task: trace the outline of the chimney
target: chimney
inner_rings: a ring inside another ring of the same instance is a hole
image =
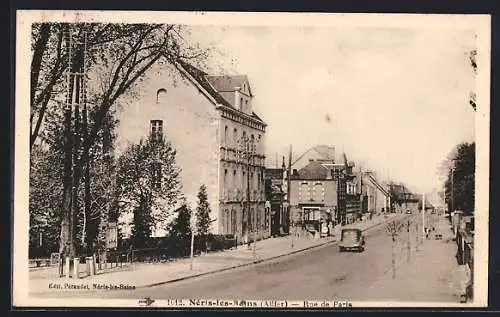
[[[234,87],[235,91],[235,103],[234,101],[235,107],[236,109],[241,110],[241,109],[243,105],[241,105],[241,95],[240,90],[241,92],[241,87]]]
[[[327,179],[331,180],[332,178],[333,180],[333,169],[328,169],[327,174]]]

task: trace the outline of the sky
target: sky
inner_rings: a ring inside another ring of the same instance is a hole
[[[219,52],[212,57],[207,70],[213,73],[244,74],[248,76],[254,97],[253,103],[254,111],[261,116],[268,125],[266,135],[266,154],[269,164],[274,165],[275,158],[286,154],[291,143],[294,157],[316,144],[334,145],[338,156],[344,149],[349,159],[365,168],[373,169],[382,180],[392,179],[406,184],[415,191],[430,191],[443,186],[438,176],[438,166],[459,142],[474,140],[474,112],[468,102],[469,92],[475,90],[473,73],[466,53],[475,47],[475,37],[473,31],[446,29],[326,27],[262,26],[205,26],[191,27],[193,39]]]

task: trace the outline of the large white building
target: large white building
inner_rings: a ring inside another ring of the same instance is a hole
[[[264,238],[270,235],[269,216],[265,209],[264,186],[265,135],[266,123],[252,110],[253,95],[247,76],[212,76],[185,62],[181,62],[175,67],[171,64],[159,62],[146,77],[138,89],[138,96],[125,107],[119,115],[118,148],[122,149],[130,142],[138,142],[141,137],[146,137],[152,130],[163,133],[177,151],[176,161],[181,170],[182,192],[194,209],[196,205],[196,196],[201,185],[206,185],[211,212],[212,232],[220,234],[235,234],[239,241],[246,241],[247,237],[253,238],[253,228],[258,238]],[[249,182],[250,204],[246,204]],[[250,160],[247,159],[246,153],[250,153]],[[250,141],[253,146],[246,147]]]

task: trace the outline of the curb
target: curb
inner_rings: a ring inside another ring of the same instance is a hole
[[[251,261],[247,263],[240,264],[227,267],[197,274],[178,278],[169,280],[168,281],[158,282],[151,284],[144,285],[136,287],[136,289],[148,288],[161,285],[173,283],[185,280],[192,279],[203,276],[222,272],[240,268],[269,261],[288,256],[298,253],[321,247],[330,244],[336,243],[338,241],[334,240],[333,241],[329,241],[319,244],[311,246],[306,248],[295,250],[291,252],[274,256],[268,258]]]
[[[319,244],[311,246],[306,248],[294,250],[294,251],[263,259],[256,260],[245,263],[219,269],[187,276],[182,277],[154,283],[140,286],[136,287],[136,289],[140,289],[153,287],[168,284],[173,283],[204,276],[218,273],[244,267],[262,263],[284,257],[296,254],[302,252],[326,246],[326,245],[338,243],[337,239]],[[392,219],[388,219],[379,223],[368,227],[362,230],[364,232],[368,230],[381,225],[386,222],[390,221]]]

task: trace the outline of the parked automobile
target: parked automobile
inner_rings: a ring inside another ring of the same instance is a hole
[[[355,250],[360,252],[364,251],[365,247],[365,239],[362,230],[358,228],[343,228],[341,231],[341,237],[339,243],[339,251],[342,252],[348,250]]]
[[[412,211],[408,209],[406,212],[406,214],[412,214]]]

